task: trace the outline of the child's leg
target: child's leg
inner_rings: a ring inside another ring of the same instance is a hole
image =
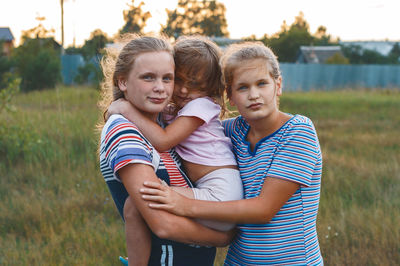
[[[126,200],[123,211],[124,213],[125,224],[126,242],[127,247],[128,261],[129,265],[148,265],[148,261],[150,256],[151,248],[151,236],[150,231],[147,225],[131,200],[129,196]]]
[[[240,173],[237,169],[227,168],[223,168],[213,171],[202,177],[195,182],[195,188],[193,188],[194,198],[198,200],[217,201],[226,201],[239,200],[243,198],[243,187],[242,182],[240,177]],[[235,225],[231,223],[199,219],[195,219],[200,223],[210,228],[222,231],[227,231],[232,229]]]

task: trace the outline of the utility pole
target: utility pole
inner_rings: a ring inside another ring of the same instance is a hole
[[[60,0],[61,6],[61,32],[62,36],[61,37],[62,41],[61,39],[61,53],[64,54],[64,10],[63,8],[64,0]]]

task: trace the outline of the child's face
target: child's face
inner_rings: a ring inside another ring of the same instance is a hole
[[[282,91],[281,86],[281,78],[274,80],[270,74],[270,65],[263,59],[258,59],[254,60],[250,60],[246,61],[238,68],[233,72],[232,93],[230,100],[231,105],[236,106],[241,115],[249,122],[267,118],[276,112],[279,112],[277,102],[277,97],[281,95]]]
[[[133,66],[126,80],[119,80],[119,88],[124,92],[126,100],[127,100],[145,115],[152,118],[157,116],[159,112],[161,112],[168,103],[172,95],[174,86],[174,60],[171,54],[164,52],[151,52],[140,54],[135,60]]]
[[[195,80],[188,78],[185,74],[178,71],[176,73],[174,91],[173,95],[174,99],[174,100],[180,108],[181,108],[189,102],[194,99],[206,96],[206,92],[202,90],[201,89],[202,84],[199,82]],[[201,74],[197,76],[202,76]]]

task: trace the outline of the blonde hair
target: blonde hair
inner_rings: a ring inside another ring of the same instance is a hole
[[[153,36],[141,36],[134,34],[127,34],[122,36],[120,40],[114,46],[105,49],[105,55],[101,61],[101,66],[103,71],[104,79],[101,85],[102,97],[98,104],[100,109],[103,111],[103,118],[111,102],[124,97],[124,93],[120,89],[117,82],[121,79],[125,79],[128,77],[129,73],[133,66],[136,58],[143,53],[154,52],[160,52],[164,51],[170,53],[173,57],[173,50],[172,46],[166,38],[162,36],[157,37]]]
[[[225,109],[224,97],[224,87],[222,79],[222,71],[219,63],[221,55],[221,50],[215,43],[203,36],[181,36],[176,42],[174,46],[174,56],[176,69],[176,73],[183,73],[186,79],[195,84],[193,88],[198,89],[206,93],[206,95],[214,99],[217,103],[221,105],[223,113]]]
[[[233,44],[229,46],[224,54],[221,59],[221,64],[223,76],[223,79],[225,83],[225,88],[228,98],[230,98],[232,93],[231,87],[233,80],[233,75],[234,71],[242,65],[243,61],[250,60],[259,59],[263,59],[270,65],[271,69],[270,74],[273,79],[277,80],[281,75],[281,74],[277,57],[270,48],[265,46],[262,42],[244,42],[237,44]]]

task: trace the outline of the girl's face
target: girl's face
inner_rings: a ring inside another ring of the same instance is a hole
[[[201,81],[192,80],[185,75],[185,74],[178,71],[176,73],[176,77],[174,91],[174,101],[179,106],[177,107],[181,108],[185,105],[192,100],[196,99],[197,98],[204,97],[208,94],[206,92],[201,90],[200,88],[202,85]],[[202,73],[198,73],[198,77],[203,77]]]
[[[273,79],[270,74],[270,66],[265,59],[258,59],[254,60],[248,60],[242,63],[233,73],[232,90],[232,94],[229,100],[232,105],[236,106],[240,114],[250,123],[258,120],[267,118],[279,111],[277,101],[277,97],[282,94],[281,81],[281,76],[277,79]]]
[[[133,66],[126,79],[119,79],[119,87],[124,93],[126,99],[140,111],[145,115],[154,120],[157,118],[158,113],[160,113],[168,103],[173,92],[174,84],[174,60],[171,54],[162,50],[161,52],[151,52],[140,54],[135,60]]]

